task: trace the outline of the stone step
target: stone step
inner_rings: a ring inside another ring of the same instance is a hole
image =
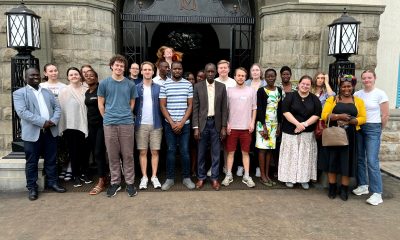
[[[25,166],[25,159],[6,159],[2,158],[0,161],[0,191],[17,191],[26,190]],[[39,159],[38,168],[38,179],[37,183],[39,187],[39,191],[44,189],[44,177],[42,174],[44,163],[44,159]]]

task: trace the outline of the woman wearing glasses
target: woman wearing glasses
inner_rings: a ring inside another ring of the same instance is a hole
[[[321,147],[325,157],[320,163],[322,170],[328,173],[329,190],[328,197],[334,199],[337,193],[337,174],[341,175],[340,197],[343,201],[347,201],[348,197],[348,189],[350,178],[356,175],[357,164],[356,143],[356,131],[360,130],[360,125],[364,124],[366,120],[366,111],[364,103],[362,99],[353,96],[353,90],[357,80],[351,75],[346,75],[339,78],[339,91],[338,96],[333,96],[327,99],[323,109],[321,118],[326,122],[330,121],[330,126],[339,126],[344,128],[349,142],[348,146],[337,146]]]

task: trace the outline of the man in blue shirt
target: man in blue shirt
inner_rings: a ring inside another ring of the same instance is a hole
[[[137,94],[135,83],[124,77],[123,73],[127,64],[127,60],[122,55],[116,55],[110,59],[110,65],[112,72],[112,76],[105,79],[100,82],[98,90],[98,102],[99,110],[103,118],[105,141],[108,154],[111,179],[111,184],[107,191],[107,197],[115,196],[117,192],[121,189],[121,170],[123,170],[126,185],[126,190],[130,197],[135,196],[137,192],[134,186],[134,161],[133,157],[134,131],[133,111]],[[121,155],[123,169],[121,169]]]

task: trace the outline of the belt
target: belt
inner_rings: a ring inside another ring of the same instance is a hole
[[[214,120],[214,116],[209,116],[208,115],[207,120]]]

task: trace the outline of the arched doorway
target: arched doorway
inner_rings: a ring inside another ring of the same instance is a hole
[[[184,53],[184,71],[196,71],[203,68],[206,63],[211,62],[215,63],[222,58],[232,62],[232,69],[239,66],[249,67],[253,60],[253,32],[254,22],[253,13],[254,5],[253,1],[207,1],[193,0],[189,1],[175,0],[164,1],[146,0],[125,0],[123,6],[121,15],[122,29],[122,53],[128,58],[129,62],[141,62],[148,60],[155,62],[157,49],[163,45],[169,45]]]

